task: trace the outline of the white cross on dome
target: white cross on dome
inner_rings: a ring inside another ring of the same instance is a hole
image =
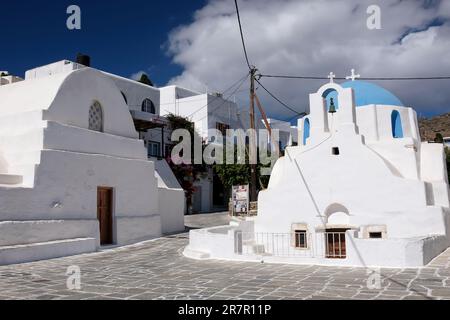
[[[332,72],[331,71],[328,77],[330,79],[330,83],[334,83],[334,78],[337,76]]]
[[[351,69],[351,75],[346,77],[347,80],[355,81],[356,79],[361,77],[361,75],[355,73],[355,69]]]

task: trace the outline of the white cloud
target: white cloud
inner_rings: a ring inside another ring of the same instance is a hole
[[[325,76],[331,71],[342,77],[348,75],[352,67],[364,76],[373,77],[428,76],[450,74],[450,23],[429,26],[438,16],[442,19],[450,16],[449,1],[416,0],[412,1],[386,0],[381,1],[341,0],[240,0],[240,11],[250,60],[264,74],[284,74]],[[169,82],[203,91],[206,83],[211,88],[224,88],[243,76],[246,69],[233,0],[211,0],[206,6],[197,12],[192,23],[178,28],[169,35],[168,50],[175,62],[184,68],[184,72]],[[382,86],[396,94],[404,103],[413,107],[422,113],[436,113],[450,111],[450,81],[397,82],[382,82]],[[302,112],[309,106],[308,94],[316,91],[324,81],[266,79],[262,79],[264,85],[288,104]],[[381,7],[382,19],[382,30],[370,30],[366,27],[367,7],[375,3]],[[259,92],[264,104],[270,115],[285,118],[293,117],[292,113],[284,109],[262,92]],[[244,91],[238,99],[243,102],[249,96]]]

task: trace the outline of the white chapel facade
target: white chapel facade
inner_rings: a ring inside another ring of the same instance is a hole
[[[191,241],[185,252],[187,256],[199,258],[214,258],[312,264],[396,267],[415,267],[425,265],[450,246],[450,215],[449,190],[443,144],[421,143],[416,113],[412,108],[404,106],[398,98],[386,90],[372,83],[353,79],[342,84],[335,83],[331,74],[331,81],[310,96],[310,114],[299,120],[299,146],[286,148],[285,156],[279,159],[274,167],[268,188],[259,194],[257,217],[226,227],[191,232]],[[226,245],[217,243],[219,234]]]

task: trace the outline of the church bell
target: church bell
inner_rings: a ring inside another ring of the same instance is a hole
[[[334,103],[334,99],[332,98],[330,98],[330,102],[329,113],[333,114],[337,112],[336,107]]]

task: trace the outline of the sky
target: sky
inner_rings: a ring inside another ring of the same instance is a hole
[[[196,10],[201,8],[206,1],[179,1],[173,6],[168,6],[167,1],[155,0],[116,0],[112,1],[100,0],[18,0],[14,1],[0,1],[0,14],[2,26],[0,30],[0,70],[6,70],[13,74],[23,75],[25,71],[31,68],[64,59],[74,60],[78,52],[90,55],[94,67],[123,76],[128,77],[143,70],[150,75],[153,81],[159,85],[164,85],[173,77],[183,71],[182,67],[173,63],[165,50],[169,32],[180,25],[190,23]],[[81,30],[67,30],[66,21],[69,16],[66,12],[68,5],[77,4],[81,10]]]
[[[119,0],[111,1],[19,0],[0,2],[0,15],[3,26],[0,30],[0,70],[7,70],[14,74],[22,75],[28,69],[63,59],[73,59],[78,51],[90,55],[93,67],[127,77],[134,77],[141,72],[146,72],[157,85],[175,84],[201,91],[224,91],[247,73],[233,0],[176,0],[170,1]],[[352,68],[364,77],[413,77],[450,76],[450,0],[239,0],[243,29],[250,61],[264,74],[279,74],[326,77],[331,71],[341,78],[349,75]],[[450,111],[450,80],[422,81],[376,82],[401,98],[404,104],[415,108],[420,116],[430,116]],[[308,96],[327,81],[289,80],[262,78],[263,85],[292,108],[301,112],[308,109]],[[269,116],[289,120],[296,115],[275,101],[260,88],[258,93]],[[71,4],[78,4],[82,13],[82,30],[70,32],[66,27],[66,9]],[[236,100],[242,109],[248,105],[248,83],[244,81],[243,86],[226,92],[225,97]],[[381,29],[371,30],[367,27],[368,7],[375,4],[381,8]]]

